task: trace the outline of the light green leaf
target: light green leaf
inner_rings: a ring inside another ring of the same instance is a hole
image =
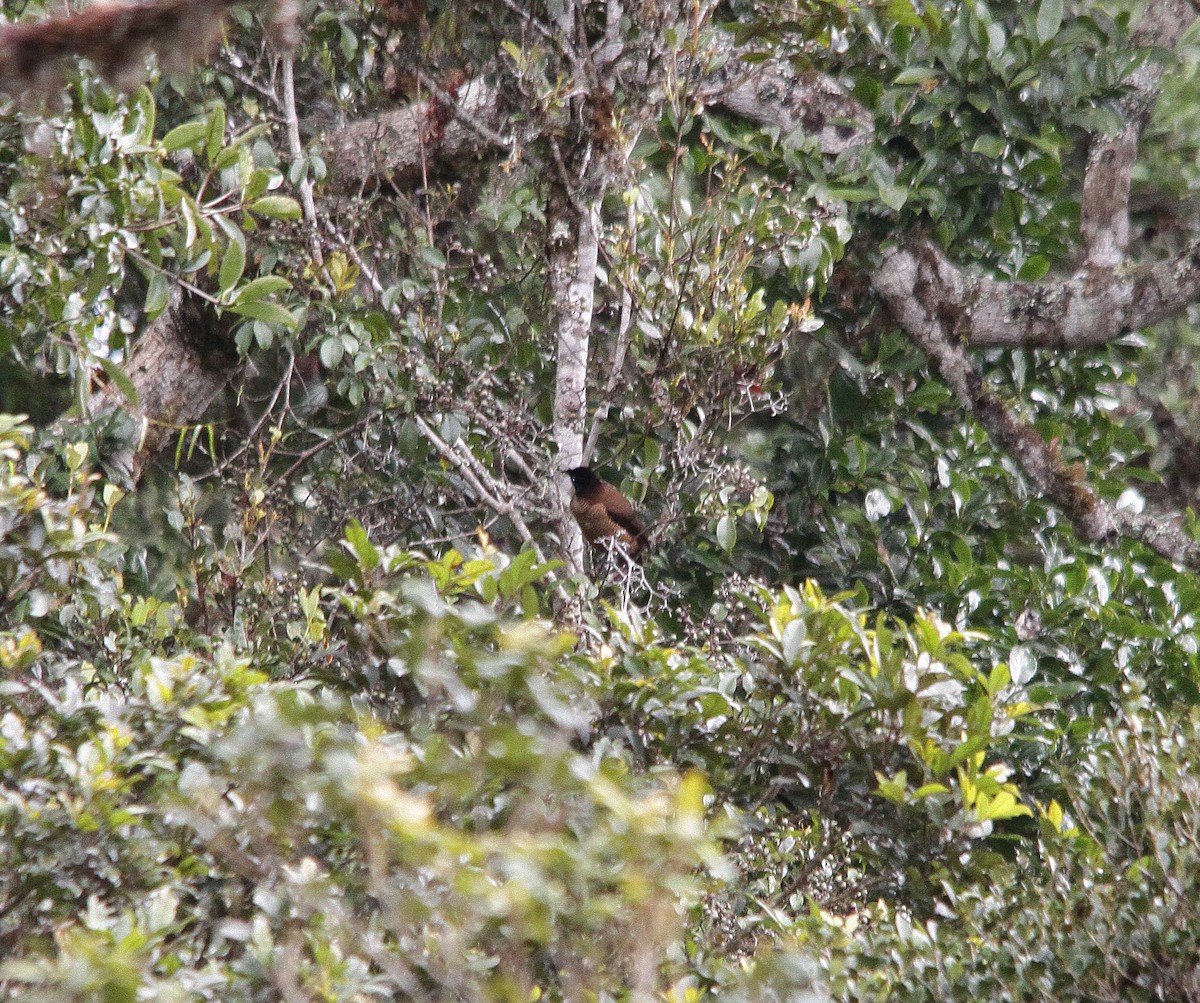
[[[322,364],[328,369],[332,370],[340,363],[345,351],[341,338],[328,338],[321,344],[319,353]]]
[[[1037,281],[1043,278],[1049,271],[1051,264],[1050,260],[1046,255],[1036,254],[1026,260],[1019,270],[1017,277],[1023,281]]]
[[[263,300],[254,300],[249,302],[236,302],[229,307],[234,313],[271,324],[281,325],[293,330],[297,327],[298,322],[295,316],[285,308],[275,303]]]
[[[920,786],[912,792],[911,796],[913,800],[919,799],[939,794],[944,794],[949,793],[949,788],[940,783],[934,782]]]
[[[1003,156],[1007,147],[1007,142],[1003,137],[989,133],[978,137],[972,145],[972,151],[994,159]]]
[[[888,15],[899,24],[911,28],[923,28],[923,22],[910,0],[890,0],[888,7]]]
[[[302,215],[301,207],[295,199],[285,196],[271,195],[255,200],[249,207],[250,211],[260,215],[282,219],[300,219]]]
[[[174,152],[184,149],[193,149],[203,140],[207,133],[208,123],[204,121],[191,121],[183,124],[169,131],[162,140],[163,148],[169,152]]]
[[[1042,0],[1039,8],[1036,25],[1036,30],[1039,43],[1044,44],[1056,36],[1062,23],[1063,13],[1063,5],[1062,0]]]
[[[234,303],[246,303],[256,300],[260,300],[277,293],[291,289],[291,282],[280,276],[271,275],[255,278],[238,290]]]
[[[368,571],[372,571],[380,564],[381,558],[378,550],[370,541],[364,528],[356,518],[347,525],[345,533],[346,539],[363,568]]]
[[[718,544],[728,553],[732,551],[736,543],[737,532],[735,519],[728,514],[724,514],[718,522],[716,532]]]
[[[876,793],[889,800],[899,804],[906,804],[907,772],[902,769],[893,778],[889,779],[883,774],[876,770],[875,775],[878,784]]]
[[[233,287],[242,276],[246,261],[246,254],[243,246],[238,240],[230,240],[222,259],[218,280],[220,291],[225,294]]]

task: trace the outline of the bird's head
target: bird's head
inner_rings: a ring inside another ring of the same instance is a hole
[[[590,468],[585,466],[580,466],[564,471],[571,481],[574,489],[578,492],[586,491],[600,485],[600,480]]]

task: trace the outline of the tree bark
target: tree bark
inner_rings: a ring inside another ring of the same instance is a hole
[[[186,426],[197,423],[237,369],[238,355],[228,335],[228,323],[218,318],[204,301],[175,287],[166,307],[132,345],[124,368],[137,396],[131,401],[117,384],[107,381],[92,394],[89,404],[89,418],[108,421],[116,432],[117,452],[105,456],[105,462],[130,483],[137,483],[151,459]]]
[[[443,174],[455,161],[493,149],[502,149],[508,144],[497,132],[504,126],[499,91],[483,78],[475,78],[455,91],[354,123],[326,135],[323,140],[334,186],[344,193],[383,182],[399,186],[411,185],[429,175]]]
[[[553,197],[548,219],[561,221],[572,220],[571,231],[560,238],[553,238],[549,256],[549,266],[553,315],[557,324],[556,368],[552,436],[557,446],[559,469],[564,470],[581,464],[587,401],[587,371],[599,245],[600,195],[579,210],[559,192]],[[578,527],[569,513],[570,491],[565,477],[559,477],[559,495],[561,504],[560,533],[569,560],[576,570],[583,568],[583,539]]]

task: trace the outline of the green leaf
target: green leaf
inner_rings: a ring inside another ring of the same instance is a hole
[[[1003,156],[1007,147],[1007,142],[1003,137],[990,133],[979,136],[972,145],[972,152],[981,154],[992,159],[997,159]]]
[[[975,807],[975,813],[980,821],[1001,820],[1024,816],[1033,816],[1030,808],[1018,802],[1013,794],[1003,789],[992,798],[982,793],[978,795]]]
[[[1018,272],[1017,279],[1024,281],[1039,281],[1047,274],[1051,266],[1051,261],[1046,255],[1036,254],[1026,260]]]
[[[431,267],[435,269],[444,269],[447,263],[444,255],[438,248],[430,246],[425,246],[420,249],[420,255],[423,261]]]
[[[914,410],[920,410],[937,411],[952,399],[952,393],[944,384],[928,381],[920,384],[917,388],[907,395],[906,402],[907,406]]]
[[[222,259],[219,274],[218,282],[221,293],[228,293],[242,276],[246,261],[246,254],[243,246],[238,240],[230,240]]]
[[[141,142],[149,146],[153,143],[153,138],[156,122],[156,104],[149,88],[144,85],[137,89],[133,96],[133,104],[136,109],[141,121],[138,135]]]
[[[728,514],[721,516],[717,524],[716,535],[718,544],[728,553],[732,552],[736,542],[737,532],[735,519]]]
[[[273,173],[265,169],[257,168],[251,172],[243,191],[243,198],[249,202],[254,202],[267,191],[273,179]]]
[[[319,352],[321,362],[329,370],[335,369],[342,359],[344,354],[344,346],[340,338],[332,337],[324,340],[321,344]]]
[[[379,566],[381,559],[378,549],[371,543],[364,528],[357,519],[352,519],[345,529],[345,536],[362,568],[369,572]]]
[[[151,275],[148,285],[144,307],[145,313],[152,317],[157,316],[167,304],[169,289],[169,278],[162,272],[156,271]]]
[[[224,140],[226,117],[224,105],[218,103],[212,110],[207,125],[205,143],[205,152],[209,161],[213,161],[221,150]]]
[[[93,302],[100,298],[101,293],[109,281],[110,276],[108,266],[107,256],[101,255],[99,260],[89,274],[85,297],[88,302]]]
[[[867,202],[875,199],[878,194],[876,188],[864,186],[842,186],[834,185],[827,188],[826,193],[830,198],[851,203]]]
[[[911,796],[913,800],[919,799],[939,794],[944,794],[949,793],[949,788],[942,784],[936,782],[932,782],[921,786],[912,792]]]
[[[906,792],[907,782],[907,773],[902,768],[893,779],[889,779],[883,774],[876,770],[875,775],[878,785],[876,793],[889,800],[899,804],[905,804],[907,800]]]
[[[894,211],[898,211],[903,208],[909,198],[907,189],[899,185],[886,183],[879,186],[879,195],[882,202]]]
[[[805,620],[801,618],[796,618],[786,624],[781,633],[781,650],[784,660],[789,665],[796,665],[807,638],[807,626]]]
[[[251,154],[241,146],[231,145],[223,148],[212,162],[213,169],[219,171],[225,170],[245,157],[247,163],[251,163]]]
[[[194,149],[202,142],[207,133],[208,125],[207,121],[193,121],[182,124],[171,130],[163,137],[162,144],[165,150],[169,152],[174,152],[185,149]]]
[[[891,0],[888,4],[888,15],[897,23],[905,27],[914,28],[923,28],[923,22],[910,0]]]
[[[1037,17],[1036,30],[1039,43],[1044,44],[1056,36],[1062,23],[1063,13],[1063,5],[1062,0],[1042,0]]]
[[[236,303],[246,303],[262,299],[274,294],[291,289],[291,283],[286,279],[280,276],[271,275],[255,278],[238,290],[235,300]]]
[[[131,406],[137,407],[139,398],[135,387],[123,367],[106,357],[100,357],[99,361],[102,368],[112,382],[120,391]]]
[[[255,200],[249,207],[250,211],[267,217],[283,219],[300,219],[302,215],[301,207],[295,199],[285,196],[271,195]]]
[[[1011,675],[1007,664],[1002,662],[996,664],[989,675],[986,687],[988,694],[994,697],[1011,681]]]
[[[921,66],[914,66],[903,69],[893,80],[894,85],[921,85],[928,81],[936,81],[939,75],[933,68]]]
[[[267,323],[280,325],[295,330],[298,325],[297,319],[290,311],[275,303],[262,300],[255,300],[245,303],[238,301],[229,307],[234,313]]]

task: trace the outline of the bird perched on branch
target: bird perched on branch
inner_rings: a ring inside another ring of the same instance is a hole
[[[648,548],[649,542],[645,526],[628,500],[619,490],[601,479],[589,467],[581,466],[565,471],[575,489],[570,509],[590,545],[608,538],[614,538],[623,544],[631,557],[637,557]]]

